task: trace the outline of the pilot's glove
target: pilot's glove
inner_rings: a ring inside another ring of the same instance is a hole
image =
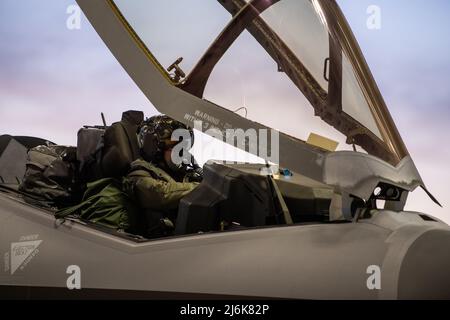
[[[183,180],[183,182],[201,182],[203,179],[203,169],[200,167],[196,167],[198,168],[192,169],[187,171],[185,176]]]

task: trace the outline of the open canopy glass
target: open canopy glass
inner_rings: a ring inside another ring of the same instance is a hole
[[[338,150],[361,150],[378,157],[393,165],[397,165],[408,153],[396,128],[354,37],[335,1],[311,0],[199,0],[186,1],[166,0],[108,0],[109,4],[127,25],[129,30],[147,53],[149,58],[169,83],[196,97],[210,102],[222,116],[231,113],[226,125],[237,126],[236,115],[267,127],[276,129],[301,143],[305,142],[311,134],[317,134],[339,142]]]

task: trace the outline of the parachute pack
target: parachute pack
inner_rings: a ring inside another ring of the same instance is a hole
[[[82,187],[79,182],[77,173],[78,169],[78,164],[76,158],[76,147],[52,145],[40,145],[29,150],[26,165],[26,169],[23,180],[19,186],[19,190],[23,193],[28,201],[38,201],[41,205],[58,207],[75,203],[80,199]]]

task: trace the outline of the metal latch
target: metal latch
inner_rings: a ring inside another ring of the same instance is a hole
[[[180,57],[172,64],[167,68],[167,71],[170,72],[173,70],[175,71],[171,74],[170,75],[173,82],[179,83],[181,79],[186,77],[186,75],[179,65],[183,60],[183,59],[184,58]]]

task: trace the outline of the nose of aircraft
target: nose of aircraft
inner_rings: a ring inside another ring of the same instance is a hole
[[[398,281],[398,299],[450,299],[450,228],[442,229],[432,229],[425,232],[413,242],[407,250],[401,265]]]

